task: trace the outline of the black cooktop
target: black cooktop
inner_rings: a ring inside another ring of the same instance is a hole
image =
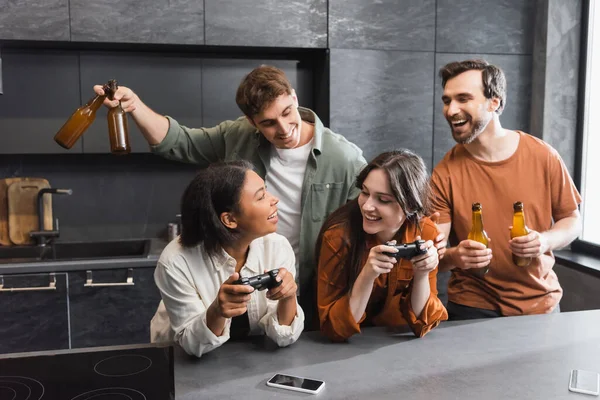
[[[78,352],[69,352],[64,354],[9,358],[0,358],[0,400],[154,400],[165,400],[174,399],[173,347],[138,347],[125,349]]]

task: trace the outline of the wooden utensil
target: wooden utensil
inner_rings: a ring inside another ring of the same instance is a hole
[[[0,179],[0,245],[9,246],[13,244],[10,240],[9,234],[8,221],[8,186],[14,182],[24,179],[25,178],[7,178],[3,179]]]
[[[50,187],[49,183],[46,179],[38,178],[28,178],[10,184],[7,191],[8,201],[8,217],[9,235],[11,242],[17,245],[23,245],[34,244],[35,240],[30,237],[29,232],[39,230],[37,199],[39,190]],[[43,198],[44,218],[44,225],[43,229],[52,230],[52,209],[51,196],[47,195]]]

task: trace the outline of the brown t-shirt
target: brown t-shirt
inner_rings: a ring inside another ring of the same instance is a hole
[[[365,311],[360,321],[356,322],[350,310],[347,282],[347,273],[341,261],[347,250],[343,249],[348,240],[345,229],[340,225],[334,225],[325,232],[319,257],[317,298],[321,329],[326,336],[335,341],[344,340],[361,331],[360,327],[363,322],[372,325],[394,327],[408,325],[417,337],[422,337],[442,321],[447,319],[447,312],[437,295],[437,268],[429,273],[430,295],[421,314],[417,315],[412,311],[411,302],[413,268],[409,260],[403,259],[395,265],[390,273],[382,274],[376,279]],[[394,239],[399,243],[409,243],[414,241],[418,235],[425,241],[434,239],[438,233],[436,225],[425,216],[420,223],[423,230],[419,231],[417,225],[407,222],[405,228],[400,230]],[[366,235],[365,252],[361,264],[363,268],[371,248],[381,244],[374,235]]]
[[[433,209],[440,212],[439,224],[451,222],[450,245],[455,246],[467,237],[472,225],[471,203],[477,202],[481,203],[485,231],[491,239],[492,258],[489,271],[484,278],[480,278],[468,271],[454,268],[449,282],[448,295],[450,301],[467,306],[499,311],[504,315],[538,314],[551,312],[562,298],[562,289],[553,270],[554,256],[549,252],[533,260],[529,266],[522,268],[514,265],[509,247],[510,233],[508,227],[512,224],[513,202],[523,201],[527,227],[540,233],[549,230],[554,222],[572,214],[582,201],[563,162],[556,150],[543,141],[525,133],[517,131],[520,137],[518,148],[512,156],[505,160],[497,162],[487,162],[476,159],[461,144],[455,145],[435,168],[432,175]]]

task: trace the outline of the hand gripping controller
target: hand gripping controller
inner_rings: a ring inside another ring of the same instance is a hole
[[[275,288],[281,285],[283,281],[277,281],[276,278],[278,274],[278,269],[274,269],[276,270],[271,270],[263,274],[250,277],[244,277],[237,280],[231,284],[242,284],[249,285],[260,291],[262,290]]]
[[[390,242],[385,243],[388,246],[394,247],[399,251],[395,253],[387,252],[383,252],[385,255],[399,259],[399,258],[410,259],[418,255],[427,253],[427,249],[421,249],[421,245],[425,245],[425,241],[421,240],[416,240],[415,242],[411,243],[395,245]]]

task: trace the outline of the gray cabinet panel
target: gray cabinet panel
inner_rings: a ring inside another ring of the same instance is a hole
[[[407,0],[400,2],[396,0],[387,0],[372,2],[361,0],[329,0],[329,47],[335,48],[430,51],[434,51],[435,29],[435,0]]]
[[[44,40],[67,41],[70,39],[69,25],[69,0],[17,0],[5,1],[0,2],[0,39],[13,40]]]
[[[54,142],[53,138],[56,133],[80,104],[78,56],[72,53],[64,53],[55,51],[23,50],[4,49],[2,55],[3,95],[0,95],[0,154],[63,153],[67,151]],[[69,152],[81,154],[82,146],[80,141]]]
[[[140,54],[94,53],[81,53],[81,82],[82,98],[86,99],[93,95],[93,84],[101,84],[115,78],[119,84],[131,88],[144,103],[160,114],[172,116],[184,125],[192,127],[202,126],[202,114],[201,59],[188,56]],[[103,107],[97,113],[96,121],[83,136],[84,153],[110,153],[110,146],[108,136],[107,109]],[[129,116],[129,133],[132,152],[149,152],[148,144],[135,124],[133,118]]]
[[[66,274],[56,274],[56,290],[0,292],[0,322],[0,353],[8,353],[62,349],[69,349],[69,338],[67,290]],[[35,274],[33,275],[14,275],[4,276],[4,289],[15,288],[39,288],[48,287],[51,279],[49,274]]]
[[[343,50],[331,49],[331,127],[335,132],[343,135],[363,149],[365,157],[368,161],[383,152],[401,147],[408,148],[418,153],[431,166],[432,142],[432,111],[434,54],[427,52],[416,53],[411,52],[362,50]]]
[[[298,61],[288,60],[208,59],[203,61],[202,78],[202,89],[203,121],[205,127],[212,127],[226,120],[233,120],[243,115],[235,101],[237,89],[242,79],[255,68],[263,64],[272,65],[283,70],[296,92],[301,106],[313,108],[312,72],[308,69],[303,68]]]
[[[505,108],[499,120],[504,128],[521,130],[529,133],[531,94],[531,78],[532,56],[508,55],[468,54],[436,54],[436,72],[447,63],[454,61],[459,61],[474,58],[482,58],[499,67],[504,71],[507,81],[507,96]],[[456,144],[453,138],[447,121],[443,114],[443,105],[441,99],[443,92],[441,81],[437,75],[435,84],[434,125],[434,166],[442,159],[446,152]]]
[[[533,45],[535,10],[535,1],[525,0],[482,0],[478,1],[466,0],[437,0],[437,7],[436,51],[461,53],[472,52],[488,53],[531,54]]]
[[[113,345],[146,343],[150,343],[150,322],[160,302],[160,294],[154,282],[153,276],[154,268],[134,268],[133,273],[133,286],[119,286],[85,287],[86,275],[85,271],[69,273],[69,289],[72,348]],[[92,271],[93,283],[126,283],[127,269]]]
[[[276,0],[205,0],[206,45],[213,45],[287,47],[318,48],[327,48],[327,2],[320,0],[292,0],[284,2]]]
[[[86,0],[70,0],[71,26],[71,40],[76,41],[108,42],[153,43],[176,44],[204,44],[204,25],[203,2],[194,0],[180,0],[176,1],[162,0],[154,0],[149,3],[142,0],[96,0],[91,2]]]

